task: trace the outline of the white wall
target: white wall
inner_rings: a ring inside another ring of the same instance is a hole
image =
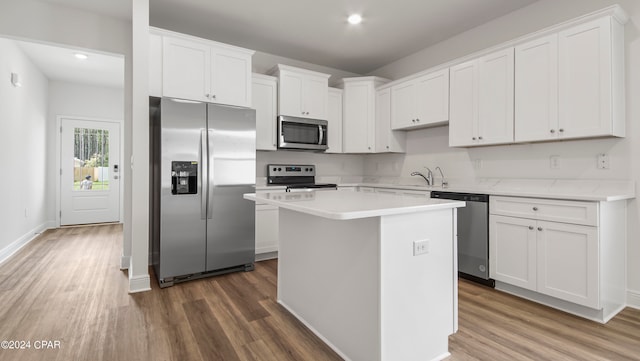
[[[132,70],[132,30],[131,21],[118,19],[57,4],[28,0],[0,2],[0,35],[18,38],[24,40],[34,40],[57,45],[63,45],[83,49],[96,50],[114,54],[125,55],[125,120],[124,159],[130,159],[132,152]],[[130,255],[132,236],[132,224],[131,220],[132,194],[146,192],[145,188],[133,191],[129,167],[123,166],[122,171],[125,177],[124,188],[124,258]],[[148,242],[142,239],[137,242]]]
[[[640,61],[640,2],[633,0],[608,1],[604,0],[543,0],[376,70],[372,74],[395,79],[438,65],[560,22],[618,3],[626,10],[631,18],[625,27],[626,77],[626,139],[601,139],[499,146],[463,149],[448,148],[448,126],[412,131],[407,134],[407,155],[380,155],[368,156],[365,162],[365,173],[369,175],[384,175],[407,176],[413,170],[418,170],[425,166],[434,167],[438,165],[443,168],[447,177],[569,178],[592,179],[632,179],[637,183],[640,179],[640,128],[637,124],[640,111],[640,69],[637,65]],[[628,203],[628,243],[627,280],[630,302],[640,308],[640,203],[634,200]],[[599,152],[609,154],[612,167],[608,170],[596,170],[596,156]],[[550,155],[559,155],[561,169],[550,169],[549,160]],[[483,166],[475,170],[472,162],[479,158]]]
[[[47,182],[47,216],[49,220],[56,220],[55,207],[56,184],[53,180],[57,177],[56,160],[56,142],[57,132],[56,125],[58,116],[75,116],[96,119],[119,120],[121,125],[124,126],[124,90],[122,89],[70,83],[61,81],[49,81],[48,113],[47,148],[47,165],[48,163],[47,178],[52,181]]]
[[[0,261],[16,248],[15,247],[33,237],[35,232],[39,232],[48,226],[46,188],[49,182],[47,176],[46,146],[48,141],[46,136],[47,122],[47,104],[48,80],[20,49],[13,40],[0,38],[0,164],[2,164],[2,175],[0,179],[0,249]],[[10,81],[12,72],[18,73],[23,87],[14,87]]]

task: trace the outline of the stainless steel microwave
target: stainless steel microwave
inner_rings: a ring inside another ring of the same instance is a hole
[[[323,151],[327,149],[327,133],[328,121],[319,119],[311,119],[288,116],[278,116],[278,149],[295,149],[304,150]]]

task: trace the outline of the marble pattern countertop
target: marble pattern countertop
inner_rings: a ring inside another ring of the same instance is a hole
[[[308,192],[285,192],[249,194],[245,194],[244,198],[250,200],[321,217],[338,220],[345,220],[403,214],[461,207],[465,206],[466,202],[425,198],[396,196],[387,194],[355,192],[331,191],[312,191]]]
[[[323,183],[335,183],[342,187],[351,186],[384,188],[423,191],[444,191],[487,194],[493,195],[527,197],[589,201],[613,201],[631,199],[635,198],[635,182],[626,180],[582,180],[560,179],[497,179],[493,178],[469,180],[463,179],[450,179],[448,187],[444,188],[440,185],[440,179],[436,178],[436,186],[427,186],[422,179],[397,177],[345,177],[332,176],[328,177],[317,177],[316,181]],[[281,190],[286,187],[267,186],[265,177],[257,179],[256,189],[260,191],[271,190]]]

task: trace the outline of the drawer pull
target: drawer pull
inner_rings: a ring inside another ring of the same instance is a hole
[[[538,211],[538,207],[533,207],[533,211]]]
[[[542,227],[538,227],[538,229],[537,227],[538,231],[542,231],[543,230]]]
[[[528,230],[532,230],[535,228],[532,226],[527,227],[530,229]]]

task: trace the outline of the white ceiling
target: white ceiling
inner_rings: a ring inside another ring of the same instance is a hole
[[[222,1],[200,0],[150,0],[150,24],[154,26],[191,34],[260,51],[360,74],[367,74],[383,66],[434,44],[532,3],[537,0],[270,0],[240,0]],[[349,26],[346,20],[350,12],[360,12],[364,20],[359,26]]]
[[[539,0],[270,0],[239,0],[223,1],[201,0],[149,0],[151,25],[294,59],[360,74],[368,74],[378,68]],[[66,58],[68,50],[32,44],[22,47],[50,78],[73,81],[79,79],[96,83],[103,81],[111,87],[114,79],[121,81],[122,76],[114,77],[114,72],[122,73],[122,64],[105,55],[95,54],[85,64],[80,64],[73,58],[68,62]],[[131,21],[131,0],[38,0],[44,2],[98,13]],[[364,19],[361,25],[350,26],[345,19],[352,11],[361,13]],[[96,71],[90,75],[86,71]]]
[[[73,49],[30,42],[20,41],[15,41],[18,45],[31,60],[45,75],[48,79],[82,84],[95,85],[117,88],[124,88],[124,58],[119,56],[109,55],[95,52],[81,51]],[[75,54],[79,52],[89,56],[86,60],[76,59]]]

